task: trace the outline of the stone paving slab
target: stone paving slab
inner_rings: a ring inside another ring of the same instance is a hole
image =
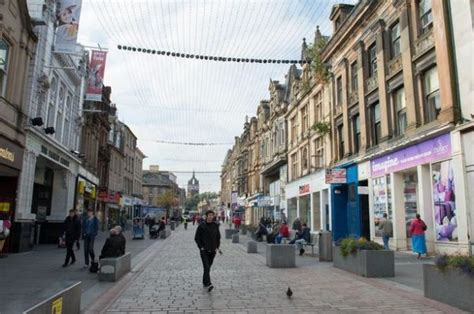
[[[265,266],[265,258],[259,254],[247,254],[244,245],[231,244],[231,240],[223,239],[221,247],[224,254],[217,256],[210,275],[216,290],[209,293],[201,288],[202,269],[199,253],[193,240],[196,227],[190,226],[187,231],[174,232],[167,240],[152,246],[150,249],[155,251],[135,277],[126,283],[122,291],[111,300],[110,304],[101,310],[110,313],[274,313],[338,313],[342,312],[365,313],[462,313],[462,311],[426,298],[408,289],[404,289],[392,282],[364,278],[333,268],[331,263],[320,263],[316,261],[310,266],[302,266],[291,269],[273,269]],[[289,285],[295,293],[292,299],[288,299],[285,293]]]

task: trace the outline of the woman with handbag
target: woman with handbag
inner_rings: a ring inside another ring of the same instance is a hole
[[[412,251],[418,254],[417,258],[420,259],[422,254],[427,254],[427,251],[425,239],[425,232],[427,229],[425,222],[421,218],[419,214],[416,214],[416,218],[412,220],[410,227],[410,233],[412,240]]]

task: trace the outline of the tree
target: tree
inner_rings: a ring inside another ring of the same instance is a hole
[[[195,195],[190,198],[186,199],[185,204],[185,208],[188,210],[193,211],[197,210],[197,206],[200,201],[200,197],[199,195]]]
[[[175,196],[173,192],[172,191],[168,191],[158,196],[158,205],[166,209],[167,217],[168,218],[171,216],[170,209],[178,204]]]

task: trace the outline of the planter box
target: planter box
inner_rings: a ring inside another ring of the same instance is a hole
[[[234,229],[225,229],[225,239],[232,239],[232,235],[238,233],[238,230]]]
[[[354,254],[350,254],[344,258],[340,251],[340,247],[334,246],[333,249],[333,266],[365,277],[394,277],[394,251],[384,250],[362,250],[358,251]]]
[[[463,273],[458,269],[448,268],[443,272],[437,269],[435,265],[427,264],[423,264],[423,271],[424,296],[459,308],[470,312],[474,312],[474,300],[473,296],[474,286],[474,277]]]
[[[295,268],[295,245],[275,244],[266,244],[266,265],[272,268]]]

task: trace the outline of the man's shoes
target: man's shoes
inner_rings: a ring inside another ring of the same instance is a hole
[[[305,250],[304,249],[300,249],[300,251],[299,255],[302,256],[304,254]]]
[[[64,268],[68,266],[68,265],[69,264],[65,263],[61,266]]]
[[[74,264],[76,261],[75,259],[71,261],[70,265]]]
[[[88,266],[90,265],[86,264],[82,267],[86,269],[90,267]]]
[[[209,285],[207,289],[209,293],[210,292],[214,289],[214,288],[215,287],[211,284],[212,285]]]

